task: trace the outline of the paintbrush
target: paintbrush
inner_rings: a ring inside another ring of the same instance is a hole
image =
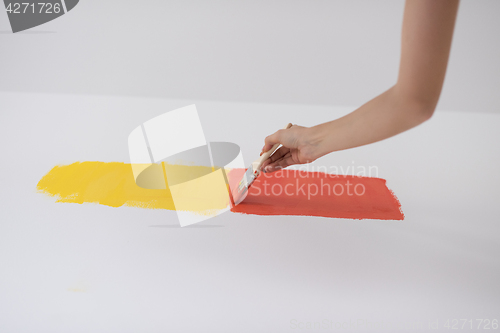
[[[278,148],[280,145],[280,143],[276,143],[271,149],[264,153],[256,160],[250,165],[235,189],[232,192],[233,200],[235,205],[239,204],[240,202],[244,200],[248,193],[248,190],[260,173],[262,165]],[[288,129],[293,125],[290,123],[283,128]]]

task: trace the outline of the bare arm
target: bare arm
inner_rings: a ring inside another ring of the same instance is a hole
[[[442,88],[447,66],[459,0],[407,0],[405,6],[402,33],[400,66],[397,83],[391,88],[344,117],[309,128],[298,126],[294,126],[286,130],[281,130],[267,137],[262,152],[266,151],[278,142],[283,145],[264,165],[266,171],[274,171],[293,164],[309,163],[322,156],[335,151],[347,149],[372,143],[388,138],[414,127],[429,119],[435,110]]]

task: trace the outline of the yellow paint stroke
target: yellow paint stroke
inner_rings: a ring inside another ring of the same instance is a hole
[[[146,189],[136,185],[130,164],[119,162],[93,162],[78,162],[68,165],[59,165],[50,170],[37,184],[37,191],[57,198],[56,202],[73,203],[95,203],[113,207],[125,206],[152,209],[159,209],[176,210],[171,190],[168,186],[163,185],[158,189]],[[206,215],[212,215],[228,206],[228,196],[226,184],[221,185],[217,177],[200,177],[187,182],[186,190],[182,190],[183,184],[176,184],[177,189],[175,199],[179,206],[177,210],[186,210]],[[201,169],[212,167],[199,166],[169,165],[169,170],[175,170],[175,175],[180,179],[189,179],[186,175],[195,173],[196,175],[211,173]],[[211,199],[206,201],[204,197],[200,197],[200,193],[208,192]],[[222,185],[225,191],[220,191]]]

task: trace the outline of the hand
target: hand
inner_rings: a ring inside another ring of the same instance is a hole
[[[270,149],[277,143],[283,144],[280,148],[276,150],[272,156],[263,163],[262,168],[263,172],[273,172],[294,164],[302,164],[309,163],[320,157],[318,147],[320,140],[313,138],[316,136],[313,129],[296,125],[286,129],[279,130],[273,134],[266,137],[264,146],[262,149],[261,155]]]

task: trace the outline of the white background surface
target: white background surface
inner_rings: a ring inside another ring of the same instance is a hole
[[[337,117],[353,109],[302,105],[254,104],[116,97],[7,93],[0,93],[1,152],[0,223],[0,332],[273,332],[306,331],[291,328],[291,319],[301,322],[330,320],[334,322],[365,320],[390,323],[439,321],[441,332],[446,319],[499,319],[500,307],[499,213],[500,115],[462,112],[437,112],[430,122],[397,137],[369,146],[332,154],[317,161],[315,165],[376,166],[400,200],[406,217],[404,221],[353,220],[284,216],[265,217],[226,213],[194,227],[179,228],[175,212],[122,207],[118,208],[89,204],[56,204],[52,198],[35,192],[36,184],[54,165],[83,161],[128,161],[127,136],[137,125],[159,114],[194,102],[197,106],[207,140],[235,142],[240,145],[247,164],[258,155],[265,136],[281,126],[284,120],[309,126]]]
[[[266,136],[288,121],[308,126],[339,117],[380,93],[396,82],[403,1],[154,1],[82,0],[72,11],[58,19],[22,33],[11,34],[5,10],[0,9],[0,184],[0,332],[293,332],[291,320],[304,323],[326,320],[341,323],[362,320],[391,323],[439,322],[440,332],[447,319],[500,319],[499,199],[500,135],[500,45],[498,41],[500,0],[461,0],[447,76],[438,109],[431,121],[399,136],[374,145],[332,154],[315,162],[320,166],[375,166],[402,203],[405,221],[350,220],[284,216],[264,217],[226,213],[195,227],[179,229],[175,212],[74,204],[55,204],[53,199],[35,192],[36,183],[55,165],[84,161],[128,161],[127,138],[131,130],[148,119],[179,107],[196,103],[208,141],[233,141],[241,146],[247,164],[256,157]]]

